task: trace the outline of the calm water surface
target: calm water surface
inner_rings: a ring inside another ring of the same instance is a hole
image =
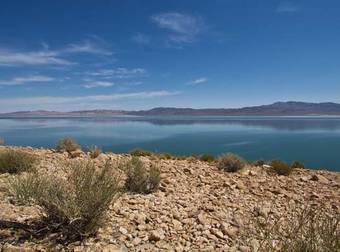
[[[179,155],[210,153],[216,155],[227,152],[235,152],[250,160],[263,159],[282,159],[286,161],[300,160],[304,162],[311,168],[325,168],[332,170],[340,171],[340,118],[332,117],[242,117],[116,117],[114,118],[58,118],[0,119],[0,138],[4,138],[9,145],[15,145],[41,147],[53,147],[59,138],[67,136],[73,137],[84,147],[95,145],[100,146],[104,151],[126,152],[134,148],[139,147],[158,152],[167,152]]]

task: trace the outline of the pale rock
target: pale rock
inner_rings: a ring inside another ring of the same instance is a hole
[[[159,241],[164,239],[165,238],[164,233],[162,230],[154,230],[150,232],[149,239],[151,241]]]

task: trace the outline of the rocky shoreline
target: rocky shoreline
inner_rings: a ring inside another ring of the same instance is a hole
[[[301,208],[305,206],[322,206],[334,214],[340,214],[340,173],[321,170],[295,169],[289,176],[280,176],[269,173],[268,168],[262,167],[248,166],[239,172],[233,173],[224,172],[217,169],[214,163],[204,162],[191,158],[184,160],[163,159],[158,157],[140,157],[143,162],[156,164],[161,171],[161,181],[160,188],[154,193],[145,195],[128,193],[122,194],[120,198],[111,205],[107,220],[102,228],[92,237],[62,245],[51,243],[52,237],[46,237],[40,240],[27,237],[23,238],[21,233],[15,229],[5,228],[0,225],[0,251],[137,251],[257,251],[259,243],[255,235],[248,235],[255,231],[251,222],[258,217],[279,216],[289,217],[292,208]],[[10,221],[26,224],[38,219],[41,213],[37,206],[20,206],[13,204],[6,193],[8,180],[13,175],[5,174],[0,174],[0,221]],[[35,154],[40,158],[38,169],[48,173],[58,173],[56,164],[71,158],[68,153],[59,153],[53,150],[46,149],[20,148],[25,151]],[[104,153],[92,161],[99,166],[109,160],[115,161],[129,159],[131,155],[125,154]],[[88,159],[89,155],[83,152],[79,152],[71,156],[75,159]],[[0,151],[5,148],[20,149],[17,147],[0,147]]]

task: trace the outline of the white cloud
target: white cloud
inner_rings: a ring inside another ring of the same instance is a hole
[[[142,92],[126,93],[120,93],[105,95],[81,96],[53,96],[31,97],[21,97],[0,99],[0,110],[5,111],[11,111],[23,109],[54,109],[58,108],[59,109],[68,110],[71,108],[75,109],[81,107],[87,108],[97,107],[101,107],[110,106],[114,101],[118,101],[139,100],[156,98],[163,97],[172,96],[180,94],[179,92],[172,92],[164,90],[159,91]]]
[[[170,33],[168,37],[172,42],[181,43],[190,43],[194,41],[204,28],[204,23],[201,18],[185,14],[174,12],[164,13],[155,15],[151,17],[152,21],[158,25],[161,28],[168,30]]]
[[[71,65],[75,63],[65,59],[59,58],[59,53],[52,51],[45,50],[37,51],[31,51],[25,52],[13,51],[6,49],[0,49],[0,65],[10,66],[23,65]]]
[[[150,44],[150,37],[147,35],[142,33],[138,33],[136,34],[132,37],[132,40],[137,43],[142,45],[146,45]]]
[[[135,68],[131,69],[123,68],[119,67],[121,68],[111,69],[102,69],[95,72],[91,72],[87,75],[96,76],[109,77],[121,79],[132,78],[140,77],[145,75],[146,74],[146,70],[142,68]]]
[[[101,81],[93,81],[95,82],[91,82],[84,85],[82,86],[88,89],[99,87],[110,87],[114,85],[114,83],[113,82]]]
[[[108,56],[113,54],[112,52],[106,49],[97,42],[90,40],[85,40],[79,43],[70,44],[60,49],[55,50],[51,50],[48,44],[44,42],[42,44],[42,49],[38,50],[27,51],[11,50],[7,48],[0,48],[0,65],[8,66],[29,65],[72,65],[76,63],[69,60],[66,58],[72,54],[84,53],[91,54]]]
[[[65,52],[66,53],[86,53],[93,54],[104,55],[108,56],[113,54],[112,52],[106,49],[102,48],[92,41],[88,40],[85,40],[80,43],[68,45],[65,49],[61,50],[61,53]]]
[[[53,78],[48,76],[38,75],[31,75],[33,76],[18,77],[8,80],[0,80],[0,85],[5,85],[9,86],[16,85],[22,85],[28,83],[46,82],[50,82],[56,79]]]
[[[188,82],[188,85],[195,85],[207,82],[208,80],[207,78],[203,77],[202,78],[198,78]]]
[[[281,2],[278,6],[276,10],[279,13],[294,13],[299,11],[299,10],[298,6],[294,4],[291,2]]]

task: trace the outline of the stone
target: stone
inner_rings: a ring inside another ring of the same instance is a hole
[[[323,176],[318,174],[314,174],[313,176],[312,174],[311,180],[314,181],[318,181],[325,184],[329,183],[328,179]]]
[[[120,227],[119,230],[119,232],[125,235],[128,233],[127,229],[126,229],[122,227]]]
[[[197,218],[200,224],[201,223],[203,225],[207,225],[208,223],[208,222],[203,213],[200,213],[197,217]]]
[[[149,239],[151,241],[156,241],[156,242],[164,239],[165,238],[164,233],[163,231],[158,230],[154,230],[150,232]]]

